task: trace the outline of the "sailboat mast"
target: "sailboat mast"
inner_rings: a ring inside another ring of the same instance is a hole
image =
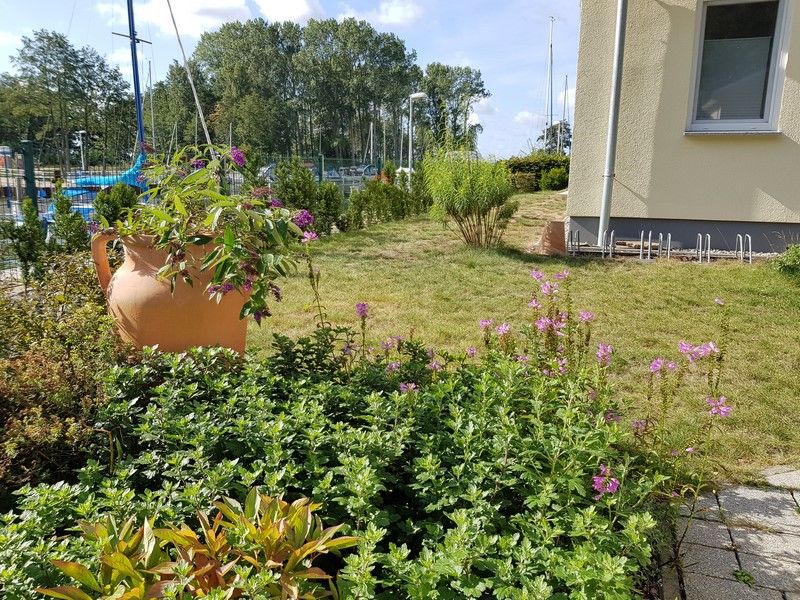
[[[544,143],[546,151],[550,135],[550,131],[553,121],[553,39],[554,19],[551,15],[550,19],[549,38],[548,60],[547,81],[546,116],[546,123],[544,135]]]
[[[127,0],[127,4],[129,27],[129,34],[131,50],[131,56],[133,75],[134,99],[135,103],[137,126],[137,144],[140,152],[143,152],[143,145],[145,140],[143,111],[140,84],[137,51],[137,45],[138,41],[135,28],[133,5],[133,0]]]

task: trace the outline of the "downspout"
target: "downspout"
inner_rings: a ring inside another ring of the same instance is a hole
[[[606,152],[603,193],[601,203],[597,242],[601,245],[604,234],[608,231],[614,182],[617,145],[620,102],[626,29],[628,0],[618,0],[614,57]]]

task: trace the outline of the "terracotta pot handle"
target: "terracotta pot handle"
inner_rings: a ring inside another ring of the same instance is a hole
[[[100,286],[104,294],[107,294],[108,287],[112,276],[107,253],[107,243],[117,238],[116,233],[107,233],[101,232],[92,236],[91,245],[92,256]]]

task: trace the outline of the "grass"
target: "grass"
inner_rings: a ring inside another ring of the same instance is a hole
[[[565,199],[556,193],[520,195],[521,209],[510,226],[503,246],[490,250],[467,249],[453,232],[426,217],[386,224],[321,240],[313,246],[315,264],[321,269],[323,302],[332,322],[357,326],[353,305],[361,300],[370,303],[370,335],[376,341],[393,334],[413,334],[436,348],[458,351],[479,343],[478,320],[489,317],[521,323],[531,315],[526,305],[534,286],[529,274],[534,266],[550,273],[568,266],[572,274],[572,293],[576,307],[591,310],[598,316],[594,337],[615,346],[613,379],[616,391],[629,403],[629,418],[643,413],[649,361],[658,356],[676,356],[678,341],[718,340],[716,296],[724,298],[731,322],[723,387],[735,408],[715,449],[719,478],[745,481],[767,465],[800,464],[800,411],[796,410],[800,393],[800,280],[779,275],[771,265],[718,262],[709,265],[675,261],[644,264],[634,260],[553,259],[530,254],[545,221],[563,215]],[[314,327],[311,291],[302,273],[284,283],[284,300],[263,327],[250,329],[250,350],[267,351],[273,330],[294,336],[309,333]],[[674,415],[675,436],[691,431],[705,408],[700,389],[686,394]]]

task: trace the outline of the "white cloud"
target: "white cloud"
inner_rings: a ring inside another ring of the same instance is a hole
[[[467,121],[468,125],[472,126],[477,125],[481,125],[481,118],[479,114],[475,112],[471,112],[468,117]]]
[[[106,55],[106,58],[111,65],[118,66],[123,76],[128,80],[132,79],[131,51],[129,45],[125,45],[116,49],[112,52]]]
[[[517,113],[514,117],[514,121],[520,125],[531,126],[535,125],[540,122],[543,123],[547,117],[525,110],[524,110]]]
[[[290,21],[299,23],[303,23],[311,18],[320,18],[325,15],[319,0],[254,0],[260,11],[267,20],[275,22]]]
[[[415,0],[381,0],[377,8],[371,10],[359,12],[346,3],[342,3],[340,13],[338,17],[341,20],[350,17],[381,25],[396,26],[408,25],[418,20],[422,16],[423,12],[422,6]]]
[[[251,13],[245,0],[172,0],[171,2],[179,32],[182,36],[197,38],[203,33],[217,28],[226,22],[251,18]],[[138,0],[135,5],[135,13],[137,28],[141,33],[144,25],[152,25],[163,35],[174,36],[174,30],[167,3],[163,0]],[[118,27],[124,27],[123,31],[127,31],[127,14],[120,5],[107,1],[101,1],[96,4],[96,9],[100,15],[106,18],[108,24]]]
[[[476,102],[472,109],[474,113],[481,115],[492,115],[497,113],[498,111],[497,107],[492,104],[488,98],[483,98]]]

